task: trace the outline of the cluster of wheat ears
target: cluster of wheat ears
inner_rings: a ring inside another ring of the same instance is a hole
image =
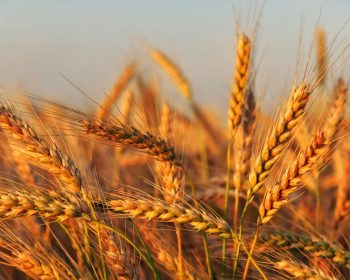
[[[296,78],[286,102],[280,105],[275,115],[264,113],[256,97],[260,93],[254,82],[259,69],[253,65],[254,39],[242,32],[237,33],[234,73],[228,108],[229,129],[224,129],[215,117],[196,102],[189,81],[175,63],[161,51],[153,48],[148,51],[159,74],[163,75],[164,83],[172,83],[188,102],[190,113],[185,113],[169,103],[161,92],[158,80],[140,70],[135,61],[126,66],[105,98],[95,109],[85,113],[34,96],[21,101],[4,99],[0,104],[0,136],[1,140],[0,239],[1,279],[171,279],[350,279],[349,227],[350,205],[350,147],[346,133],[350,122],[346,115],[347,83],[340,77],[330,78],[330,57],[324,31],[318,28],[313,46],[316,56],[309,55],[302,78]],[[313,57],[316,65],[310,70]]]

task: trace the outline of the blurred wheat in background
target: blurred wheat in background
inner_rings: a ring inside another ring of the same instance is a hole
[[[342,68],[348,61],[348,47],[340,44],[348,29],[347,23],[337,34],[330,34],[316,21],[314,32],[308,34],[301,29],[299,41],[295,43],[298,53],[294,74],[290,75],[284,92],[289,95],[286,100],[280,99],[274,110],[271,103],[266,111],[262,105],[263,96],[270,94],[256,81],[268,68],[260,59],[259,51],[260,21],[263,9],[257,2],[252,16],[235,11],[236,29],[233,74],[228,92],[214,93],[230,97],[227,105],[219,110],[227,112],[227,128],[214,112],[202,104],[200,93],[195,91],[184,68],[164,51],[150,45],[144,46],[145,55],[142,59],[148,62],[150,68],[143,67],[140,59],[133,58],[123,66],[114,83],[101,100],[90,97],[63,74],[62,78],[91,104],[84,109],[79,106],[62,104],[44,96],[26,93],[25,98],[1,97],[0,108],[0,181],[0,271],[1,279],[305,279],[350,279],[350,156],[349,133],[350,119],[347,113],[349,73]],[[186,108],[176,105],[165,93],[164,85],[172,87],[184,101]],[[303,47],[304,36],[309,43]]]

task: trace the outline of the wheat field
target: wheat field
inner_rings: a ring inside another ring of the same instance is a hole
[[[290,76],[292,86],[286,89],[287,98],[278,102],[276,109],[263,109],[261,97],[264,90],[257,85],[256,78],[264,69],[258,66],[256,28],[237,27],[232,80],[226,82],[231,90],[219,94],[230,96],[228,106],[219,110],[227,112],[227,123],[223,124],[216,114],[201,104],[201,94],[193,91],[191,83],[181,65],[155,46],[146,48],[147,58],[152,64],[152,74],[142,69],[136,59],[123,66],[114,84],[100,101],[86,96],[94,105],[81,110],[36,95],[14,98],[1,97],[0,106],[0,186],[0,279],[284,279],[350,279],[350,147],[349,140],[350,118],[347,112],[349,73],[339,71],[339,61],[345,64],[347,48],[337,47],[337,40],[317,24],[308,51],[299,55],[295,74]],[[173,87],[186,103],[186,108],[180,108],[168,100],[162,89],[163,84]]]

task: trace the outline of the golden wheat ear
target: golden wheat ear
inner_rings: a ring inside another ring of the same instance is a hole
[[[310,172],[313,166],[317,163],[321,161],[327,147],[326,139],[323,133],[318,133],[313,138],[308,148],[304,151],[300,153],[296,161],[291,164],[284,173],[280,182],[276,186],[268,188],[259,209],[259,219],[258,224],[266,224],[273,218],[280,209],[288,203],[292,195],[302,184],[301,177]]]
[[[274,267],[279,270],[282,271],[286,272],[295,279],[307,279],[312,280],[310,279],[321,280],[332,280],[330,279],[336,280],[335,276],[331,275],[328,275],[324,272],[316,267],[311,267],[299,262],[288,260],[282,260],[275,263],[274,262]]]
[[[183,193],[184,173],[183,169],[179,167],[168,162],[160,162],[157,164],[157,168],[159,176],[160,185],[164,191],[163,194],[167,202],[170,204],[181,201]],[[168,103],[164,103],[162,109],[161,120],[159,128],[165,138],[168,142],[171,141],[173,134],[172,126],[173,124],[172,112]]]
[[[36,192],[29,192],[22,190],[21,191],[7,192],[0,192],[0,215],[1,219],[11,219],[19,217],[26,217],[34,215],[39,215],[44,218],[51,218],[57,221],[64,221],[71,218],[82,218],[90,221],[90,214],[86,206],[78,199],[69,199],[66,194],[52,191],[48,193]]]
[[[291,138],[292,132],[298,125],[302,119],[304,114],[306,105],[312,91],[309,86],[305,84],[301,84],[300,86],[293,88],[289,99],[284,110],[280,114],[274,126],[267,136],[267,140],[259,154],[252,170],[249,176],[249,188],[247,194],[248,200],[251,200],[257,192],[261,189],[263,184],[269,175],[271,170],[282,154],[287,144]]]
[[[99,108],[96,114],[97,118],[104,120],[107,119],[111,112],[114,104],[116,103],[118,99],[126,88],[134,76],[136,72],[136,65],[135,63],[131,63],[124,68],[118,79],[114,85],[109,92]]]
[[[173,146],[169,145],[163,138],[155,136],[149,132],[143,133],[135,127],[127,125],[119,125],[108,122],[90,120],[86,119],[82,123],[84,129],[87,134],[96,136],[99,140],[121,146],[134,148],[147,154],[159,161],[169,162],[170,163],[177,166],[181,166],[180,162]]]
[[[32,279],[64,280],[73,279],[81,279],[82,275],[76,268],[67,264],[65,260],[56,253],[54,249],[49,247],[44,243],[39,241],[35,244],[21,240],[17,237],[0,236],[0,247],[2,248],[0,255],[3,264],[14,267]],[[3,230],[1,234],[4,234]]]
[[[165,54],[158,50],[154,49],[150,49],[149,51],[152,58],[168,75],[185,98],[192,101],[193,97],[192,90],[189,82],[185,75],[182,72],[178,66],[168,57]]]
[[[245,98],[248,86],[250,70],[251,58],[251,42],[249,38],[244,34],[240,34],[237,39],[236,62],[236,67],[235,71],[233,88],[231,94],[230,98],[229,119],[229,133],[230,137],[233,137],[241,121],[244,105]]]
[[[339,79],[334,87],[333,94],[325,122],[324,126],[325,136],[329,142],[333,141],[339,131],[340,127],[345,115],[346,104],[347,98],[348,88],[343,79]]]
[[[193,227],[195,230],[205,232],[209,234],[216,235],[224,239],[232,239],[234,236],[229,225],[222,219],[209,214],[203,211],[188,207],[184,205],[174,203],[170,205],[162,201],[149,198],[135,198],[125,196],[121,197],[117,197],[103,202],[94,202],[95,209],[99,211],[107,210],[113,213],[118,214],[122,217],[123,216],[147,220],[151,220],[163,222],[168,222],[182,224],[187,224]]]
[[[75,193],[80,192],[81,188],[82,180],[80,172],[71,159],[61,151],[57,145],[49,145],[28,123],[24,121],[18,116],[14,114],[11,110],[0,104],[0,126],[9,138],[17,143],[23,144],[23,148],[16,145],[15,148],[17,152],[21,152],[21,154],[33,164],[47,171],[57,177],[64,187],[69,191]]]
[[[266,246],[272,246],[279,250],[283,249],[284,250],[293,251],[297,250],[311,258],[322,258],[326,259],[330,261],[334,264],[344,268],[348,270],[350,269],[350,252],[344,250],[338,246],[331,244],[327,241],[314,238],[311,236],[303,235],[299,235],[294,233],[288,232],[268,232],[263,234],[260,238],[260,242]]]
[[[114,235],[103,228],[99,226],[98,230],[102,241],[102,247],[104,256],[109,267],[115,276],[119,279],[126,279],[124,280],[130,279],[130,280],[134,279],[138,279],[138,275],[136,269],[134,265],[129,258],[127,254],[126,247],[124,240],[117,241]]]

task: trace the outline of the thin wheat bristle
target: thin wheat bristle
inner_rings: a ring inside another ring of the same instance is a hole
[[[318,28],[316,34],[317,57],[317,77],[319,81],[320,85],[324,85],[326,80],[327,60],[327,52],[326,37],[324,29],[320,28]]]

